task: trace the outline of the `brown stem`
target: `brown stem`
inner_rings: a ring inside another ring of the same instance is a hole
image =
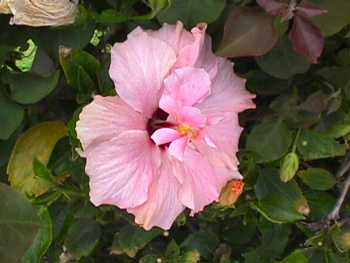
[[[339,219],[339,213],[346,196],[348,192],[350,185],[350,173],[348,173],[347,177],[343,185],[343,187],[340,195],[332,211],[328,214],[327,218],[329,221],[333,221]]]

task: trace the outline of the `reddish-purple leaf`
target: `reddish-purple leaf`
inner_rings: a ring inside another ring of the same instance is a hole
[[[274,25],[274,17],[271,16],[259,10],[251,8],[235,8],[229,15],[224,27],[224,35],[217,52],[218,55],[226,57],[262,56],[271,50],[277,42],[279,37],[278,33]]]
[[[308,17],[313,17],[322,15],[328,12],[327,11],[320,8],[316,5],[306,0],[304,0],[296,7],[297,13],[298,13]]]
[[[288,11],[288,1],[284,0],[257,0],[257,2],[261,7],[265,9],[265,11],[271,15],[276,16],[285,16],[285,15]]]
[[[295,51],[307,57],[310,62],[315,64],[318,63],[318,59],[323,51],[324,43],[324,38],[319,28],[312,23],[307,17],[300,15],[295,15],[292,28],[289,34],[289,37],[293,44]]]

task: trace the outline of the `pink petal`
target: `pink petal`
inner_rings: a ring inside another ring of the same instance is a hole
[[[310,62],[315,64],[318,63],[318,59],[321,55],[324,45],[324,38],[319,28],[312,23],[308,18],[298,15],[294,17],[292,29],[289,34],[289,37],[293,44],[295,51],[307,57]]]
[[[87,160],[86,171],[90,178],[90,198],[92,203],[97,206],[104,204],[116,205],[121,208],[132,208],[141,205],[147,200],[149,190],[152,180],[157,178],[160,164],[160,156],[159,149],[150,141],[149,136],[146,131],[132,130],[121,133],[119,136],[108,141],[93,143],[85,150]]]
[[[239,172],[237,167],[238,161],[235,155],[225,153],[216,147],[216,148],[208,146],[205,142],[196,139],[193,143],[195,144],[196,148],[201,154],[203,156],[207,159],[211,166],[215,175],[218,186],[221,193],[221,188],[225,186],[227,182],[233,179],[237,179],[241,180],[243,178]]]
[[[141,29],[137,28],[128,35],[128,39],[124,42],[115,44],[112,50],[112,58],[109,73],[115,84],[117,92],[121,98],[137,111],[141,112],[150,118],[158,106],[163,80],[176,61],[176,55],[174,50],[167,44],[163,41],[151,37]]]
[[[210,138],[210,139],[219,151],[223,152],[230,156],[231,158],[235,158],[235,154],[238,152],[239,146],[239,140],[241,133],[243,129],[239,124],[238,115],[237,113],[227,113],[222,116],[222,120],[216,124],[210,125],[205,128],[205,135]]]
[[[213,169],[208,160],[199,153],[189,147],[187,147],[185,152],[183,164],[184,166],[184,170],[183,183],[180,190],[180,199],[183,204],[187,207],[191,209],[191,215],[200,211],[207,205],[213,202],[218,200],[219,194],[221,189],[219,187],[219,183]]]
[[[183,107],[181,111],[178,114],[178,121],[189,125],[196,128],[202,128],[206,125],[207,121],[207,117],[203,115],[199,109],[194,107],[190,107],[186,106],[187,107]]]
[[[211,78],[214,77],[217,71],[217,59],[212,50],[210,37],[205,34],[206,28],[206,24],[200,24],[193,28],[190,32],[184,29],[183,24],[178,21],[176,25],[172,25],[164,24],[160,30],[154,31],[150,31],[149,34],[153,37],[162,40],[172,47],[176,52],[178,58],[174,69],[178,68],[191,66],[201,68],[207,71]]]
[[[327,10],[324,10],[318,7],[318,6],[311,2],[306,0],[303,0],[296,8],[298,13],[303,15],[307,17],[310,17],[319,16],[327,13]]]
[[[238,114],[226,113],[218,123],[212,124],[205,128],[204,135],[205,140],[197,139],[193,140],[192,142],[203,157],[204,156],[208,160],[215,174],[219,190],[231,179],[242,179],[237,167],[238,165],[238,161],[236,154],[238,151],[239,139],[242,129],[238,122]],[[206,142],[209,138],[211,143]],[[215,146],[213,148],[211,144]]]
[[[209,75],[212,79],[216,75],[217,71],[217,57],[212,53],[211,39],[208,35],[207,37],[205,31],[206,33],[207,24],[199,24],[191,30],[194,39],[192,43],[184,47],[179,51],[178,58],[176,63],[175,68],[179,68],[192,66],[194,67],[203,68]]]
[[[162,128],[157,130],[152,134],[151,138],[156,144],[157,145],[162,145],[164,144],[169,143],[181,137],[181,133],[180,135],[179,132],[173,129],[167,128]]]
[[[276,16],[285,16],[288,10],[288,5],[287,1],[269,0],[257,0],[257,2],[265,11],[271,15]]]
[[[153,37],[161,40],[165,42],[174,49],[177,55],[178,55],[179,51],[186,46],[190,45],[194,42],[194,38],[192,34],[184,28],[182,22],[178,21],[175,25],[170,25],[165,23],[159,30],[153,31],[148,31],[149,35]]]
[[[164,156],[161,168],[160,169],[160,176],[155,180],[153,182],[150,188],[148,200],[142,205],[132,209],[128,209],[128,212],[134,214],[136,223],[140,224],[147,230],[151,229],[152,227],[157,226],[167,230],[171,227],[176,218],[185,208],[181,203],[178,196],[180,185],[176,178],[176,174],[180,172],[178,164],[174,161]]]
[[[188,138],[184,136],[171,142],[169,147],[168,150],[169,154],[174,157],[180,161],[183,161],[183,158],[187,143],[188,143]]]
[[[176,115],[184,106],[192,106],[200,102],[209,95],[210,91],[210,86],[211,82],[208,74],[202,69],[192,68],[187,67],[176,70],[164,80],[164,91],[159,103],[159,107],[170,114]]]
[[[118,97],[107,97],[95,96],[93,101],[83,109],[79,116],[79,120],[76,125],[76,129],[77,135],[81,142],[84,150],[94,141],[105,141],[117,137],[121,132],[132,129],[138,129],[142,130],[145,129],[147,120]]]
[[[246,80],[243,79],[234,74],[232,64],[228,61],[224,59],[220,59],[218,66],[218,73],[212,81],[211,90],[211,94],[201,103],[197,106],[201,111],[204,114],[210,115],[225,112],[239,112],[243,111],[247,109],[255,108],[255,104],[251,101],[255,96],[247,91],[245,88],[245,84]]]

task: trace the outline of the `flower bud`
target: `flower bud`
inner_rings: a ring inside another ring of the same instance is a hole
[[[243,191],[244,187],[244,182],[240,180],[233,180],[229,182],[228,182],[221,192],[220,196],[219,201],[220,204],[226,206],[230,206],[234,204],[237,200]]]
[[[286,182],[290,181],[295,175],[299,167],[299,159],[297,154],[293,152],[291,152],[286,155],[283,160],[282,163],[280,170],[280,177],[281,181]]]

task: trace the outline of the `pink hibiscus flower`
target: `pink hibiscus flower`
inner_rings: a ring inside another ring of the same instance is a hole
[[[241,128],[238,122],[238,113],[255,106],[251,99],[255,97],[244,89],[245,81],[234,74],[230,62],[213,54],[211,50],[211,39],[205,34],[206,24],[200,24],[189,32],[184,29],[182,23],[178,22],[176,26],[165,24],[159,31],[147,31],[137,28],[129,34],[125,42],[115,44],[112,50],[110,75],[114,82],[119,96],[111,97],[95,96],[93,101],[83,109],[76,130],[82,145],[87,162],[86,171],[90,179],[90,198],[92,203],[97,206],[104,204],[115,205],[135,215],[135,221],[146,229],[158,226],[164,229],[169,229],[176,218],[186,207],[190,209],[192,215],[202,210],[206,205],[218,200],[221,189],[229,180],[242,178],[237,168],[238,163],[236,156]]]
[[[318,63],[318,59],[321,55],[324,47],[324,38],[319,28],[313,24],[310,18],[315,16],[319,16],[328,12],[320,8],[307,0],[303,0],[298,4],[296,0],[257,0],[257,3],[268,13],[273,16],[280,16],[284,20],[288,20],[293,19],[293,24],[289,36],[290,39],[296,52],[306,57],[310,62],[315,64]]]

